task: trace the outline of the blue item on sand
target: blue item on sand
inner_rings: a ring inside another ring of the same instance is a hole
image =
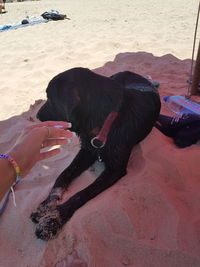
[[[195,114],[200,115],[200,104],[198,104],[190,100],[185,98],[186,97],[178,96],[164,96],[164,100],[166,104],[170,110],[178,115],[189,114]]]
[[[16,23],[12,24],[8,24],[6,25],[0,26],[0,32],[3,32],[8,30],[22,28],[33,25],[41,23],[47,22],[49,21],[45,19],[35,18],[33,19],[28,20],[28,23],[24,24],[21,22]]]

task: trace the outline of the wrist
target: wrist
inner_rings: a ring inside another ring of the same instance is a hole
[[[7,160],[10,164],[14,170],[16,175],[16,181],[17,183],[20,179],[20,169],[17,163],[13,157],[10,156],[12,155],[6,154],[0,154],[0,158],[3,159]]]
[[[14,183],[16,180],[16,174],[15,170],[12,165],[7,159],[1,158],[0,161],[0,167],[1,171],[0,178],[0,202],[4,195]]]
[[[11,163],[12,166],[13,164],[13,168],[15,171],[16,176],[17,174],[20,175],[21,178],[23,175],[23,160],[18,153],[12,152],[13,151],[7,153],[7,154],[12,160],[13,158],[14,164]],[[17,168],[19,169],[16,169]]]
[[[16,173],[14,167],[12,165],[7,159],[1,158],[1,160],[2,164],[1,164],[6,170],[7,168],[8,173],[8,177],[10,182],[12,182],[12,184],[15,182],[16,178]]]

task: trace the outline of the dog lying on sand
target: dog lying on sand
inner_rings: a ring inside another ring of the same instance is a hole
[[[160,109],[160,100],[159,95],[152,83],[140,75],[127,71],[118,73],[110,77],[104,77],[84,68],[73,68],[57,75],[50,82],[47,88],[47,101],[38,112],[37,117],[42,121],[52,120],[61,121],[67,121],[72,123],[72,129],[80,138],[81,147],[80,150],[72,162],[58,177],[48,197],[39,206],[36,211],[31,214],[32,221],[37,224],[35,233],[37,237],[44,240],[48,240],[56,236],[59,229],[71,218],[75,211],[87,202],[112,185],[125,175],[128,161],[133,147],[145,138],[151,131],[159,115]],[[59,204],[66,189],[70,183],[84,171],[90,167],[97,160],[102,160],[105,165],[105,169],[95,181],[86,188],[69,198],[66,202]]]

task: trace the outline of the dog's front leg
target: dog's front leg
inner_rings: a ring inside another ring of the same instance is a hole
[[[49,212],[46,216],[42,217],[38,225],[37,226],[35,234],[39,238],[47,241],[55,236],[60,228],[68,221],[76,210],[82,206],[89,200],[93,198],[100,193],[112,185],[123,176],[126,174],[125,169],[121,170],[114,170],[116,171],[106,169],[93,183],[83,190],[77,193],[69,199],[69,200],[62,204],[57,206],[52,212]]]
[[[56,207],[58,203],[62,198],[64,192],[67,187],[73,179],[77,177],[84,171],[90,167],[94,162],[96,158],[96,155],[90,151],[84,150],[86,149],[81,149],[70,165],[60,174],[55,183],[50,193],[46,199],[39,205],[36,211],[31,214],[31,219],[34,223],[38,223],[41,217],[45,216],[47,214]]]

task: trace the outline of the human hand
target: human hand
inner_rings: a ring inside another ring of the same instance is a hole
[[[40,123],[34,124],[25,128],[22,133],[17,140],[14,146],[8,153],[17,163],[20,169],[21,177],[24,177],[38,161],[49,158],[59,153],[61,149],[57,148],[48,151],[41,151],[42,148],[45,148],[50,146],[67,144],[67,139],[72,137],[73,133],[68,130],[64,130],[64,128],[69,128],[70,124],[66,122],[54,121],[47,121]],[[57,125],[60,125],[61,128],[56,128]]]

